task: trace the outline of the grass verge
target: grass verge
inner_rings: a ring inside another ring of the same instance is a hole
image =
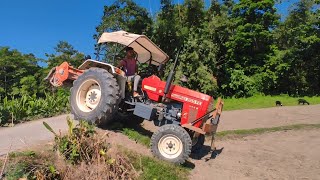
[[[124,152],[130,160],[134,167],[138,172],[142,172],[139,177],[138,179],[149,179],[158,180],[162,179],[165,180],[179,180],[188,179],[189,172],[188,168],[168,163],[168,162],[161,161],[151,157],[143,156],[139,154],[126,150]]]
[[[129,137],[131,139],[139,143],[148,147],[150,146],[150,137],[149,137],[145,135],[140,134],[139,132],[133,129],[129,128],[124,128],[122,131],[122,133]]]
[[[310,129],[318,129],[320,128],[320,124],[295,124],[293,125],[283,126],[267,128],[258,128],[252,129],[234,130],[229,130],[225,131],[217,132],[216,136],[218,139],[235,138],[247,136],[273,132],[291,130]]]
[[[273,132],[290,130],[311,129],[320,129],[320,124],[295,124],[293,125],[281,126],[277,127],[265,128],[245,129],[237,130],[230,130],[217,132],[216,137],[216,138],[220,140],[222,139],[239,138],[251,135],[256,135],[260,134]],[[141,134],[137,131],[133,129],[127,128],[125,128],[122,132],[131,139],[134,140],[139,143],[148,147],[149,147],[150,143],[150,137]]]
[[[228,111],[229,110],[253,109],[275,107],[275,101],[281,101],[284,107],[285,106],[294,106],[298,105],[298,99],[304,99],[310,103],[311,105],[316,104],[320,104],[320,96],[308,97],[302,97],[298,98],[294,97],[291,97],[287,95],[270,96],[258,95],[254,95],[254,96],[247,98],[229,98],[223,99],[224,101],[224,110]]]

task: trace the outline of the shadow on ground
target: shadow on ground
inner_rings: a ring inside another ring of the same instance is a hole
[[[205,158],[205,161],[208,161],[212,159],[216,159],[218,155],[220,155],[222,152],[224,148],[225,147],[219,148],[221,149],[216,149],[213,151],[212,151],[210,146],[204,145],[202,149],[196,152],[192,153],[190,157],[193,159],[200,160],[206,156],[209,155],[211,156]]]
[[[115,121],[115,122],[99,127],[104,130],[108,130],[116,132],[123,132],[124,129],[129,128],[127,129],[132,129],[136,131],[140,134],[149,137],[150,139],[153,133],[149,130],[148,130],[141,126],[141,122],[140,124],[127,123],[126,121]]]

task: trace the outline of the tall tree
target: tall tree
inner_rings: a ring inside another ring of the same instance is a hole
[[[49,68],[55,67],[55,66],[59,65],[65,61],[69,62],[72,66],[77,67],[83,63],[84,58],[84,54],[77,51],[77,49],[76,51],[72,45],[65,41],[59,41],[57,45],[54,48],[56,52],[53,54],[46,54],[48,58],[47,63]]]
[[[202,0],[185,0],[184,5],[184,6],[186,9],[186,24],[188,28],[198,28],[202,26],[202,22],[204,21],[204,1]]]
[[[173,58],[175,53],[175,51],[181,44],[180,39],[178,35],[178,29],[177,25],[178,17],[176,17],[175,9],[175,5],[172,4],[172,0],[161,0],[161,9],[157,17],[155,25],[153,39],[154,39],[156,44],[169,55],[169,57]]]
[[[210,63],[210,69],[215,69],[215,75],[217,79],[217,83],[220,88],[229,78],[230,78],[226,72],[224,64],[228,61],[226,56],[227,52],[226,42],[228,42],[233,30],[234,24],[230,17],[229,10],[230,7],[226,6],[224,3],[220,3],[216,0],[212,0],[209,8],[206,14],[208,22],[206,22],[205,27],[207,34],[208,32],[208,37],[212,42],[216,44],[217,48],[216,53],[216,63]],[[221,93],[221,87],[220,90]]]
[[[279,27],[275,32],[275,39],[277,40],[279,48],[279,52],[282,56],[281,61],[286,64],[287,68],[282,71],[282,76],[279,76],[279,90],[295,95],[318,94],[320,90],[320,17],[319,1],[314,0],[301,0],[294,4],[286,20]]]
[[[259,1],[253,0],[244,0],[236,4],[233,9],[232,20],[235,21],[234,33],[227,44],[228,50],[228,55],[230,62],[231,67],[236,68],[243,68],[246,74],[251,75],[255,74],[259,69],[264,64],[267,59],[267,57],[272,51],[271,46],[273,42],[272,34],[269,29],[273,29],[277,23],[279,17],[276,13],[276,10],[274,6],[275,2],[272,0],[263,0]]]
[[[1,99],[7,96],[16,96],[21,95],[20,90],[22,86],[28,83],[26,78],[30,79],[29,83],[34,83],[34,79],[27,78],[35,74],[41,69],[37,64],[37,60],[33,54],[23,54],[17,50],[12,50],[8,47],[0,47],[0,99]],[[30,94],[31,95],[37,92],[37,87],[35,86]]]
[[[212,68],[216,63],[217,46],[211,39],[208,32],[206,32],[207,28],[203,30],[199,30],[201,33],[191,32],[188,37],[184,43],[184,47],[179,57],[179,62],[180,64],[177,71],[175,83],[179,84],[198,91],[209,94],[209,95],[216,96],[218,92],[216,78],[216,68]],[[187,82],[180,81],[182,77],[187,77]]]
[[[150,36],[152,32],[152,20],[148,13],[146,9],[138,5],[132,0],[116,0],[112,5],[108,6],[104,6],[104,10],[102,18],[100,24],[96,28],[96,33],[93,38],[97,41],[103,32],[110,32],[114,31],[123,30],[131,33],[144,34]],[[96,53],[104,55],[101,60],[110,62],[113,55],[121,49],[120,47],[116,46],[111,46],[109,45],[105,46],[97,45],[96,43],[95,47],[98,52]]]
[[[252,76],[258,73],[265,72],[264,65],[269,60],[269,56],[273,54],[273,47],[272,49],[273,40],[271,31],[278,22],[279,17],[276,13],[275,4],[274,0],[244,0],[234,5],[232,12],[232,21],[234,22],[233,33],[226,43],[227,51],[227,56],[228,62],[225,64],[227,72],[231,78],[232,73],[237,73],[237,70],[243,70],[245,76]],[[231,87],[230,81],[226,81],[225,87]],[[238,90],[233,88],[232,92],[236,93]]]
[[[107,32],[113,31],[124,30],[132,33],[145,34],[151,33],[150,29],[152,22],[152,20],[149,15],[146,9],[138,5],[132,0],[116,0],[112,5],[108,6],[104,6],[104,10],[103,15],[101,19],[100,25],[96,27],[97,34],[94,36],[96,39],[104,32],[109,31]]]

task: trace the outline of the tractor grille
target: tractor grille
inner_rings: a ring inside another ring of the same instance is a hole
[[[198,110],[194,108],[189,107],[188,124],[189,123],[195,120],[198,112]]]
[[[214,108],[214,102],[213,97],[210,101],[209,105],[207,109],[207,113],[213,110]]]

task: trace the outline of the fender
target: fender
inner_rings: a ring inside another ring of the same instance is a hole
[[[124,71],[110,64],[89,59],[90,60],[87,60],[77,68],[72,67],[68,62],[63,62],[62,64],[51,69],[47,76],[44,80],[49,80],[49,81],[53,86],[57,87],[62,86],[68,82],[71,82],[75,80],[86,70],[92,67],[95,67],[105,69],[111,73],[114,74],[117,79],[117,80],[122,82],[121,84],[126,83],[125,82],[126,79]],[[122,85],[121,86],[123,89]]]
[[[119,75],[124,76],[125,76],[125,72],[120,69],[112,65],[107,63],[94,60],[90,59],[89,59],[84,62],[84,63],[80,65],[78,69],[80,70],[84,70],[88,69],[92,67],[96,67],[100,68],[105,69],[110,72],[110,73]]]

